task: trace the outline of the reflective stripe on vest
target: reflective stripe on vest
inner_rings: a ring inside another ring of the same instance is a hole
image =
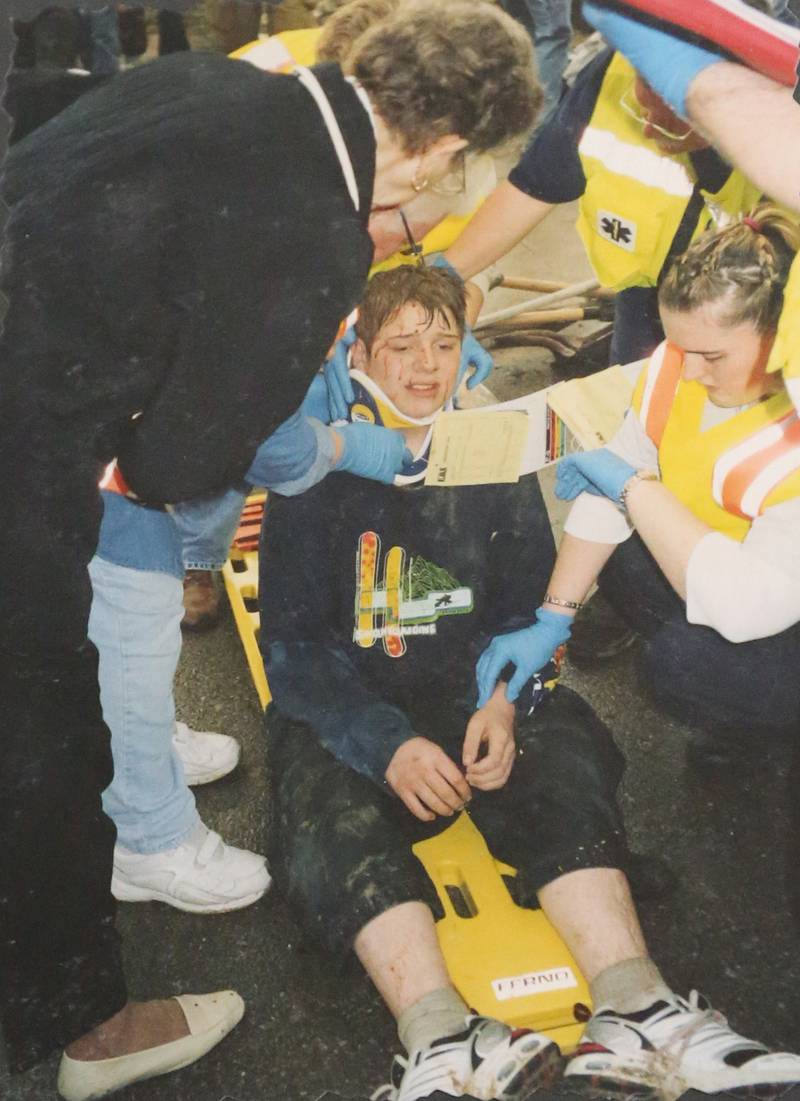
[[[578,147],[580,155],[595,158],[603,163],[604,167],[618,175],[627,177],[649,187],[660,189],[668,194],[689,199],[693,192],[694,184],[684,165],[649,148],[631,144],[607,130],[598,129],[590,125],[585,130]]]
[[[643,388],[638,408],[640,419],[648,436],[656,446],[660,446],[669,415],[682,374],[683,364],[683,356],[681,350],[664,340],[654,351],[645,370]]]
[[[800,418],[788,403],[787,394],[777,395],[734,415],[714,428],[702,430],[702,414],[708,400],[706,390],[695,382],[682,382],[683,353],[666,341],[657,348],[640,377],[632,404],[647,434],[658,449],[662,479],[671,491],[704,522],[734,538],[743,539],[752,521],[763,513],[772,494],[778,491],[777,502],[800,495]]]
[[[768,495],[787,477],[800,469],[800,419],[793,409],[773,424],[767,426],[724,453],[716,462],[713,473],[712,490],[715,501],[727,511],[751,520],[762,513]]]

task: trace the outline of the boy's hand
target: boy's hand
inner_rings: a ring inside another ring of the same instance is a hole
[[[495,790],[503,787],[508,779],[515,759],[514,708],[505,697],[505,684],[499,682],[493,696],[485,706],[474,713],[467,726],[462,753],[462,758],[466,771],[466,778],[471,787],[481,790]],[[486,745],[487,751],[483,757],[479,757],[482,745]]]
[[[391,788],[412,814],[422,821],[433,821],[437,815],[450,816],[460,811],[471,798],[470,788],[459,768],[441,748],[430,740],[416,735],[402,744],[395,753],[385,773],[385,777]]]

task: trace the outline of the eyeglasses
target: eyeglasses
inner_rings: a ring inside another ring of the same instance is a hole
[[[466,166],[464,150],[454,154],[451,163],[452,167],[441,179],[428,185],[428,190],[441,196],[454,196],[462,194],[466,189]]]
[[[647,125],[671,141],[682,142],[689,138],[694,132],[693,128],[689,128],[685,133],[679,135],[660,126],[641,114],[636,105],[630,100],[631,92],[629,87],[620,98],[619,104],[623,111],[643,128]]]

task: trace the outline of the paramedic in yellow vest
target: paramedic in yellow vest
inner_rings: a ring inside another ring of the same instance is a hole
[[[578,230],[601,285],[618,290],[611,362],[632,362],[650,353],[664,336],[658,316],[656,286],[670,258],[681,253],[702,231],[749,209],[759,199],[760,191],[722,159],[700,134],[671,111],[621,54],[606,50],[594,58],[578,75],[553,116],[539,132],[505,182],[501,183],[445,256],[465,279],[498,260],[541,222],[556,204],[579,200]]]
[[[231,55],[268,70],[290,72],[297,66],[310,66],[323,61],[343,62],[355,40],[375,23],[393,13],[401,0],[351,0],[335,12],[322,27],[288,31],[249,43]],[[420,244],[424,255],[441,252],[456,240],[480,205],[492,191],[497,182],[493,158],[485,154],[469,154],[450,177],[433,188],[426,189],[402,208],[412,239]],[[382,211],[374,209],[370,219],[369,229],[375,248],[372,273],[415,260],[403,221],[397,209]]]
[[[707,136],[729,161],[746,174],[765,193],[800,215],[800,81],[793,89],[707,49],[607,8],[585,3],[583,16],[598,29],[605,39],[623,53],[673,110]],[[781,372],[795,407],[800,411],[800,258],[796,258],[786,288],[784,305],[767,372]]]
[[[658,291],[666,338],[644,367],[623,426],[607,447],[568,457],[558,468],[557,495],[574,502],[549,588],[533,626],[493,640],[477,664],[482,698],[509,661],[518,667],[509,687],[510,698],[550,657],[553,647],[569,637],[572,619],[595,581],[616,612],[645,639],[644,667],[655,696],[672,711],[699,725],[690,750],[696,763],[716,764],[737,759],[746,744],[758,745],[760,734],[796,728],[800,711],[800,423],[780,373],[767,371],[791,266],[800,245],[800,230],[777,208],[764,205],[735,225],[700,239],[672,265]]]

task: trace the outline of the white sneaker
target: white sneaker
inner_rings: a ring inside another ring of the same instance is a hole
[[[213,732],[201,732],[192,730],[186,723],[176,721],[172,744],[183,766],[186,782],[190,786],[197,786],[220,779],[235,769],[239,761],[240,753],[240,745],[234,738]]]
[[[567,1066],[565,1077],[578,1076],[591,1079],[598,1087],[616,1084],[624,1089],[632,1084],[642,1084],[654,1089],[667,1101],[677,1098],[690,1089],[708,1093],[733,1090],[756,1094],[761,1098],[784,1091],[789,1084],[800,1082],[800,1056],[788,1053],[772,1053],[764,1044],[744,1038],[729,1028],[725,1017],[712,1009],[703,997],[693,990],[688,1001],[674,994],[636,1013],[618,1014],[606,1007],[599,1008],[588,1022],[575,1055]]]
[[[481,1101],[513,1101],[529,1097],[536,1089],[550,1084],[561,1077],[563,1062],[558,1046],[546,1036],[527,1029],[513,1029],[498,1020],[477,1016],[468,1016],[465,1020],[465,1031],[442,1039],[429,1047],[412,1052],[407,1061],[396,1055],[392,1068],[392,1082],[372,1094],[373,1101],[417,1101],[437,1092],[454,1097],[468,1095]]]
[[[243,908],[257,901],[270,886],[271,880],[264,857],[250,851],[226,845],[217,833],[210,830],[201,822],[190,837],[177,848],[158,854],[138,854],[117,845],[115,849],[111,888],[115,898],[122,901],[160,901],[184,911],[196,913],[219,913]]]

